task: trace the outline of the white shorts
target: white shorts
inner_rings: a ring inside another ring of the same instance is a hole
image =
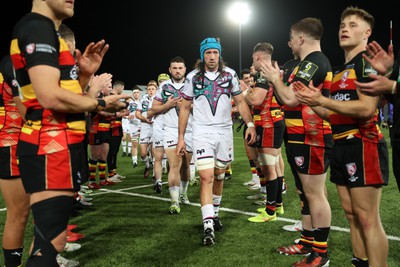
[[[162,119],[161,121],[155,121],[153,124],[153,130],[152,139],[153,147],[164,147],[164,142],[163,144],[164,136],[163,123]],[[161,122],[161,126],[160,124]]]
[[[157,148],[160,147],[164,148],[164,144],[163,139],[160,138],[158,139],[155,138],[153,134],[152,141],[151,140],[153,147],[153,148]]]
[[[131,137],[139,137],[140,135],[140,131],[141,129],[140,124],[136,125],[137,124],[132,124],[131,122],[130,127],[129,133]]]
[[[124,134],[127,133],[125,134],[130,134],[130,124],[129,119],[128,119],[124,117],[122,119],[122,129]]]
[[[214,132],[208,133],[200,133],[202,132],[193,133],[193,155],[195,159],[195,162],[203,158],[213,158],[215,162],[216,160],[226,165],[233,161],[233,136],[232,129],[222,129],[218,133]]]
[[[164,131],[164,149],[167,149],[176,148],[178,141],[178,129],[170,128],[165,128]],[[193,143],[192,134],[190,131],[189,133],[185,133],[185,137],[186,149],[187,152],[191,153],[193,152],[192,143]]]
[[[152,139],[152,125],[147,123],[141,123],[140,138],[139,143],[142,144],[147,144],[151,143]]]

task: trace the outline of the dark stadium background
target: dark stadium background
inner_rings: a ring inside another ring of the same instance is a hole
[[[199,43],[205,38],[211,36],[221,38],[224,60],[239,73],[239,27],[227,18],[226,11],[234,1],[226,0],[182,0],[160,1],[132,1],[76,0],[74,17],[63,21],[76,32],[77,46],[82,50],[89,42],[104,39],[111,45],[100,71],[113,73],[115,79],[124,80],[127,90],[137,84],[145,84],[151,79],[155,79],[159,73],[168,71],[169,59],[175,56],[182,56],[186,61],[189,72],[199,55]],[[322,48],[331,61],[332,65],[343,64],[343,51],[339,48],[337,36],[341,12],[348,5],[364,8],[375,16],[376,24],[371,40],[376,40],[386,48],[389,43],[390,32],[389,30],[390,20],[393,20],[393,40],[396,52],[399,46],[400,20],[395,8],[386,1],[339,1],[305,0],[301,1],[287,0],[249,0],[251,15],[249,22],[242,26],[241,37],[242,69],[251,66],[251,51],[256,42],[271,42],[275,49],[273,58],[282,64],[291,58],[291,52],[287,45],[290,25],[304,17],[316,17],[322,20],[325,30],[322,42]],[[22,16],[31,10],[31,0],[21,0],[17,1],[7,1],[3,5],[2,31],[0,41],[0,56],[8,52],[9,42],[13,25]],[[9,13],[8,19],[5,19],[5,13]]]

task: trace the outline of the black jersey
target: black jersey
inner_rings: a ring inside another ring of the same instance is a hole
[[[288,139],[288,143],[292,143],[303,144],[322,147],[332,147],[333,141],[330,125],[328,122],[322,119],[307,105],[300,104],[295,107],[290,107],[284,106],[285,123],[287,128]],[[332,71],[330,63],[327,57],[320,51],[315,51],[306,56],[293,70],[288,77],[287,84],[290,84],[298,80],[308,86],[309,82],[313,81],[314,86],[321,88],[321,93],[328,97],[332,79]]]

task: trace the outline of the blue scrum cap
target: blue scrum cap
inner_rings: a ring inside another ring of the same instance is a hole
[[[220,42],[215,38],[210,38],[210,37],[203,40],[200,45],[200,58],[203,63],[204,59],[204,54],[206,50],[213,49],[218,49],[221,57],[222,51],[220,50],[222,50]]]

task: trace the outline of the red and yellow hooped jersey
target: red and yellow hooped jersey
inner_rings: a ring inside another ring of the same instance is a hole
[[[20,20],[13,29],[10,52],[20,90],[21,100],[27,109],[26,116],[26,122],[21,130],[21,134],[19,138],[18,154],[23,155],[48,154],[68,149],[68,145],[78,143],[84,141],[85,127],[85,113],[80,113],[74,114],[49,110],[42,107],[37,98],[28,73],[29,68],[40,65],[46,65],[59,69],[60,73],[60,86],[66,90],[73,92],[77,94],[82,94],[82,90],[78,81],[77,66],[73,57],[65,41],[59,37],[52,21],[48,18],[36,13],[29,13]]]

